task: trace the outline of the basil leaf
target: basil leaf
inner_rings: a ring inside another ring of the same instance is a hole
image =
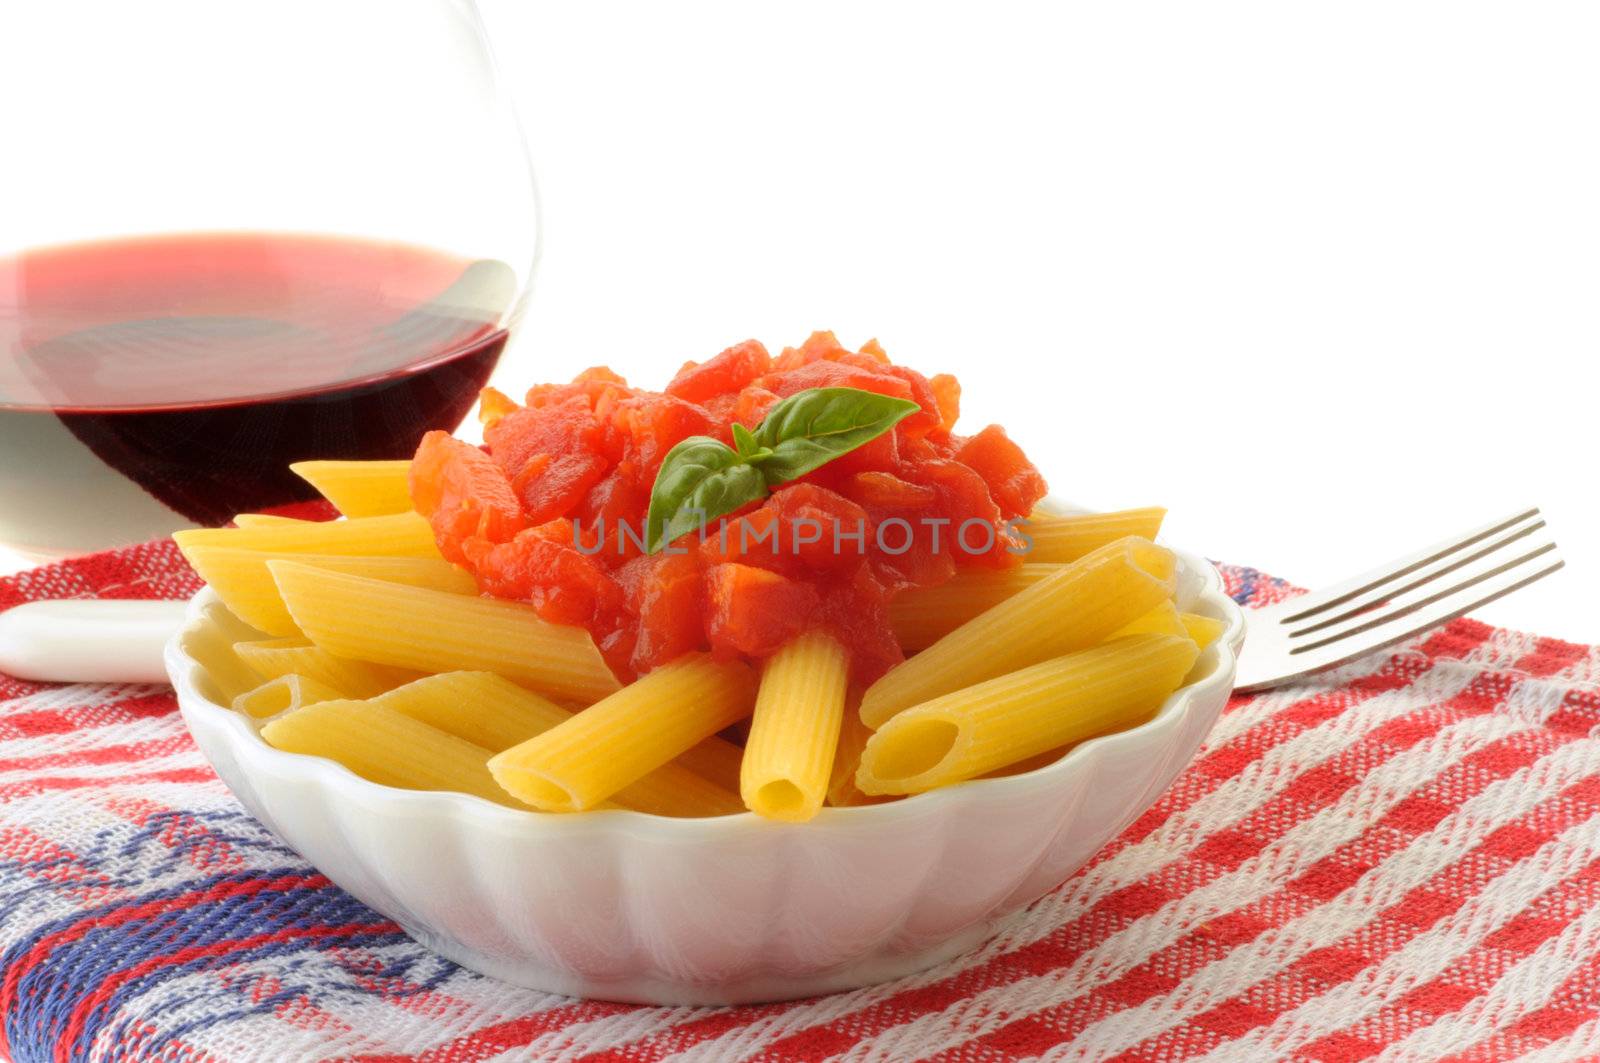
[[[654,554],[679,537],[700,528],[704,523],[725,515],[748,503],[765,497],[769,490],[760,470],[722,442],[706,436],[694,436],[683,440],[672,448],[665,457],[653,486],[647,519],[646,550]]]
[[[737,423],[731,427],[737,450],[707,436],[688,437],[667,453],[652,488],[646,528],[646,550],[655,554],[676,539],[769,494],[772,487],[797,478],[891,430],[902,419],[921,408],[917,403],[858,389],[841,387],[804,390],[776,404],[753,433]]]
[[[731,427],[731,432],[737,452],[745,460],[752,463],[760,462],[771,456],[772,451],[762,446],[744,425],[734,421]]]
[[[797,478],[889,431],[901,420],[920,409],[918,403],[851,387],[814,388],[796,393],[774,405],[753,435],[756,442],[773,452],[757,462],[769,486],[780,484]]]

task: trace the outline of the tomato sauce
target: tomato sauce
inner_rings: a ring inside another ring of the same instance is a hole
[[[909,588],[939,584],[965,566],[1005,567],[1021,562],[1021,542],[1010,523],[1026,516],[1046,491],[1045,480],[998,425],[965,437],[954,432],[961,390],[955,378],[893,365],[875,341],[853,352],[822,331],[773,358],[758,341],[740,343],[705,362],[686,364],[660,393],[636,388],[606,368],[589,369],[569,384],[535,386],[520,404],[491,388],[484,395],[485,448],[476,448],[437,431],[423,439],[413,467],[413,502],[432,525],[442,553],[473,571],[484,594],[531,603],[549,621],[586,626],[618,674],[634,677],[694,649],[759,661],[805,630],[824,627],[850,647],[856,679],[865,683],[902,659],[885,610],[890,597]],[[803,390],[844,386],[910,400],[919,407],[893,429],[653,554],[644,551],[646,521],[655,476],[672,447],[689,436],[708,435],[732,446],[732,425],[754,429],[774,404]]]

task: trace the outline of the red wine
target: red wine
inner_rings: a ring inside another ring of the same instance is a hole
[[[503,262],[474,261],[419,247],[327,236],[219,233],[138,238],[33,250],[0,261],[0,544],[37,553],[65,553],[148,538],[187,524],[222,524],[234,514],[311,497],[308,487],[286,469],[290,462],[308,458],[407,458],[428,429],[453,429],[464,419],[499,358],[507,337],[500,323],[516,295],[516,276]]]

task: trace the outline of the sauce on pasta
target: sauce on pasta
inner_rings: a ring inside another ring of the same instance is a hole
[[[491,389],[484,393],[485,448],[481,450],[437,432],[424,439],[412,467],[412,495],[445,557],[469,567],[486,595],[531,603],[545,620],[586,627],[613,669],[626,678],[644,674],[691,651],[708,650],[718,659],[762,660],[808,630],[826,630],[848,648],[856,681],[869,682],[903,658],[888,612],[890,601],[904,590],[942,585],[965,569],[1005,569],[1023,562],[1027,542],[1022,520],[1047,491],[1039,471],[997,425],[968,436],[955,432],[960,392],[956,379],[892,364],[876,342],[848,351],[829,333],[820,333],[774,357],[757,341],[741,343],[702,363],[687,363],[660,392],[636,388],[605,368],[590,369],[568,384],[535,386],[520,404]],[[734,425],[754,430],[778,401],[817,388],[851,388],[910,401],[917,407],[891,429],[678,538],[665,548],[648,553],[646,529],[653,485],[670,450],[690,437],[704,436],[735,447]]]

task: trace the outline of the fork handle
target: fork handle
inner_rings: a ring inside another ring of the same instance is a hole
[[[53,682],[102,682],[167,683],[163,659],[164,644],[182,627],[188,603],[179,601],[113,600],[58,600],[27,603],[0,613],[0,672],[25,680]]]

